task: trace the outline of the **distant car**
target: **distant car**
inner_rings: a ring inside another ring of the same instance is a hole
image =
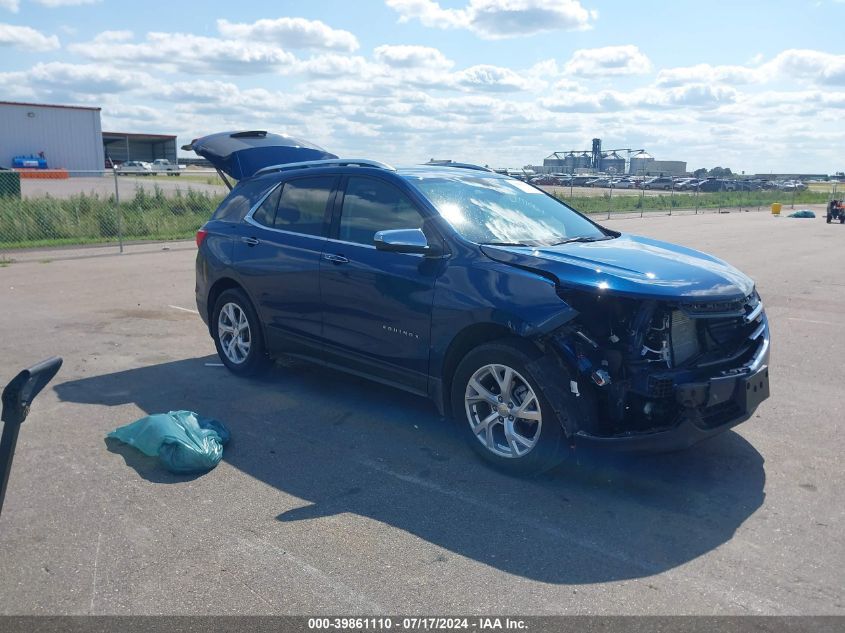
[[[683,178],[675,181],[674,188],[679,191],[688,190],[690,185],[700,180],[696,178]]]
[[[669,190],[673,188],[673,177],[662,176],[660,177],[656,177],[645,181],[642,185],[642,189],[656,189]]]
[[[611,180],[609,177],[599,177],[587,182],[586,186],[597,188],[604,188],[610,186]]]
[[[800,181],[787,181],[778,186],[779,188],[785,191],[803,191],[807,189],[807,185]]]
[[[682,183],[676,185],[676,190],[683,191],[695,191],[701,182],[703,182],[703,179],[696,178],[692,178]]]
[[[572,176],[572,186],[586,186],[589,181],[595,180],[595,176],[586,176],[581,175],[577,176]]]
[[[141,161],[130,160],[119,165],[116,170],[118,175],[150,175],[153,173],[151,165],[149,163]]]
[[[532,184],[546,186],[558,186],[561,184],[561,180],[558,177],[547,175],[532,178],[530,181]]]
[[[635,187],[635,184],[631,180],[627,179],[620,179],[612,182],[612,187],[619,189],[630,189]]]
[[[176,163],[174,163],[166,159],[155,159],[151,165],[151,171],[155,174],[165,174],[169,176],[180,176],[181,167]]]
[[[708,178],[698,183],[696,190],[700,192],[717,192],[723,190],[723,184],[721,180],[714,178]]]

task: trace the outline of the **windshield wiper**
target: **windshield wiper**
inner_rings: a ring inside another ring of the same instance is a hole
[[[480,245],[504,246],[531,247],[531,245],[519,242],[494,241],[488,242],[481,242]]]
[[[554,246],[577,242],[585,243],[609,240],[614,238],[613,236],[603,235],[601,236],[580,236],[568,238],[551,244],[549,245]]]

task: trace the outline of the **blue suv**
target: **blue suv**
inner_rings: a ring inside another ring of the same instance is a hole
[[[516,472],[540,471],[558,463],[569,446],[589,443],[629,450],[661,451],[682,448],[741,423],[768,397],[769,328],[763,305],[751,279],[722,260],[691,249],[604,228],[538,188],[480,167],[454,163],[395,168],[369,160],[342,160],[312,145],[261,131],[215,134],[186,145],[239,182],[197,235],[196,302],[224,365],[236,375],[255,375],[279,355],[294,355],[431,398],[441,413],[455,418],[472,448],[495,465]]]

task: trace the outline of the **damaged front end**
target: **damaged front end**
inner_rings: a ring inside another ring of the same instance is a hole
[[[579,313],[575,319],[543,337],[542,343],[548,353],[545,362],[563,363],[570,377],[569,394],[547,395],[561,403],[563,395],[571,402],[564,423],[574,441],[613,445],[626,450],[671,450],[683,448],[734,426],[749,418],[760,403],[769,396],[768,360],[770,344],[768,322],[757,290],[739,300],[640,299],[559,289],[560,297]]]

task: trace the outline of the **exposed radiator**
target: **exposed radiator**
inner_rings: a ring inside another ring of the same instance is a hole
[[[699,354],[700,348],[696,321],[690,318],[683,312],[679,310],[674,310],[671,315],[671,346],[673,358],[673,364],[678,365]]]

